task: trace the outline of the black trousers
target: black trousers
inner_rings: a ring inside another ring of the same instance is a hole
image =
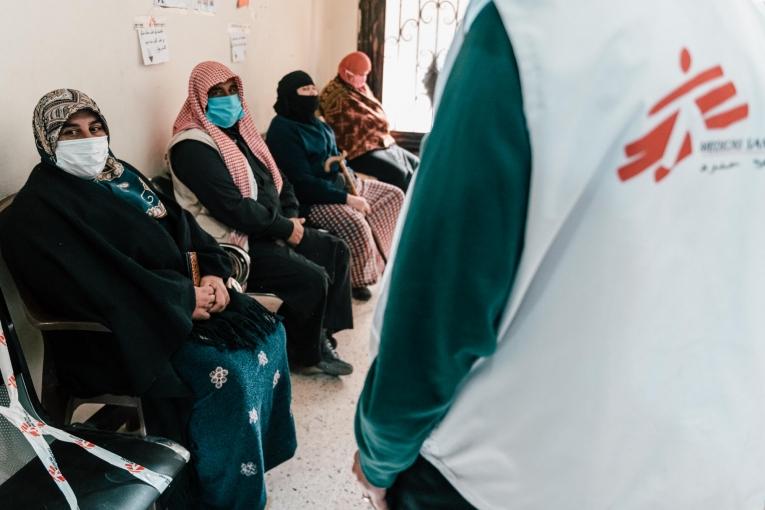
[[[345,242],[332,235],[306,227],[302,242],[295,249],[282,242],[250,240],[251,265],[248,286],[248,291],[273,293],[285,301],[278,313],[284,317],[287,334],[288,355],[291,362],[301,366],[312,366],[320,361],[321,341],[324,328],[331,333],[353,327],[349,265],[350,251]]]
[[[414,464],[405,471],[399,474],[393,486],[388,489],[386,500],[391,510],[476,510],[473,506],[464,499],[433,465],[419,455]]]
[[[350,167],[359,172],[376,177],[380,181],[394,185],[406,192],[411,179],[419,164],[419,158],[410,152],[395,144],[388,148],[370,151],[349,161]]]

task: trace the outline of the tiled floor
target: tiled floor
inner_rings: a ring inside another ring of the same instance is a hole
[[[354,365],[355,370],[351,376],[340,378],[318,375],[309,376],[293,375],[293,413],[296,420],[298,439],[298,450],[294,458],[268,473],[269,510],[296,510],[300,509],[337,510],[370,509],[361,499],[361,493],[350,470],[355,446],[353,434],[353,419],[357,398],[362,387],[369,363],[368,354],[369,332],[378,290],[373,288],[374,297],[367,303],[354,302],[354,330],[343,332],[337,335],[341,357]]]

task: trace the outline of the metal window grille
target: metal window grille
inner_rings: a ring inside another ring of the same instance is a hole
[[[385,55],[383,69],[383,105],[395,131],[426,132],[432,127],[433,109],[424,81],[430,69],[442,69],[445,58],[468,4],[468,0],[387,0],[385,6]]]

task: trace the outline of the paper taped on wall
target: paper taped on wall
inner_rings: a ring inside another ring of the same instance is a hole
[[[246,54],[248,42],[249,25],[230,24],[228,29],[230,38],[231,52],[231,61],[234,63],[243,62],[246,58]]]
[[[154,0],[154,5],[159,7],[172,8],[177,8],[188,9],[190,4],[193,0]]]
[[[168,62],[169,60],[169,51],[168,47],[164,21],[153,17],[140,17],[135,20],[135,28],[137,31],[143,59],[143,64],[148,66]]]
[[[197,4],[193,7],[199,12],[206,13],[215,13],[216,8],[215,7],[215,0],[191,0]]]

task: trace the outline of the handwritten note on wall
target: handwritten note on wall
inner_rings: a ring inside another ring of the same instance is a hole
[[[245,61],[248,42],[249,26],[245,25],[229,24],[229,31],[231,50],[231,61],[236,63]]]
[[[215,0],[196,0],[196,5],[195,7],[198,12],[205,13],[211,13],[209,14],[215,13]]]
[[[156,7],[169,8],[176,8],[190,10],[200,13],[214,14],[216,9],[215,0],[154,0],[154,4]]]
[[[164,22],[159,21],[154,18],[136,18],[135,27],[137,31],[144,65],[154,65],[164,63],[169,61],[169,52]]]
[[[191,0],[154,0],[154,5],[159,7],[188,9],[190,4]]]

